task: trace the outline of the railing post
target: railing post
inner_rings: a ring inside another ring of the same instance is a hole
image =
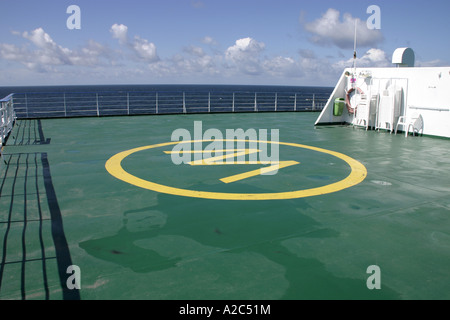
[[[155,96],[156,108],[156,113],[157,115],[159,111],[158,110],[158,93],[157,91]]]
[[[275,93],[275,111],[277,111],[277,93]]]
[[[235,94],[233,91],[232,104],[232,111],[234,114],[235,110]]]
[[[4,123],[6,130],[6,136],[11,129],[11,111],[10,113],[11,106],[11,102],[10,100],[6,102],[5,103],[4,111],[5,119],[5,123]]]
[[[4,107],[4,103],[2,102],[0,102],[0,147],[2,147],[4,142],[5,123],[6,123]],[[0,151],[0,156],[1,154],[1,149]]]
[[[314,112],[315,108],[315,94],[313,94],[312,105],[312,109]]]
[[[130,113],[129,97],[129,92],[127,92],[127,115],[131,114]]]
[[[183,92],[183,113],[186,113],[186,109],[185,96],[185,92]]]
[[[295,93],[294,100],[294,111],[297,111],[297,93]]]
[[[66,98],[66,94],[64,91],[63,95],[64,103],[64,107],[65,117],[67,117],[67,113]]]
[[[28,106],[28,102],[27,95],[25,92],[25,100],[26,112],[26,116],[27,118],[29,117]]]
[[[99,116],[99,106],[98,93],[96,93],[96,97],[97,111],[97,116]]]
[[[13,125],[13,111],[12,102],[11,98],[7,103],[7,119],[8,123],[7,130],[9,133],[12,129]]]
[[[16,115],[14,107],[14,93],[11,98],[11,102],[12,114],[13,120],[15,123],[16,119]]]
[[[257,112],[258,111],[257,106],[257,92],[255,92],[254,105],[254,111]]]
[[[212,112],[211,111],[211,94],[212,93],[208,92],[208,113]]]

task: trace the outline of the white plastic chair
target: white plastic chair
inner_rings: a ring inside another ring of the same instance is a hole
[[[395,131],[395,134],[397,134],[398,126],[402,124],[404,131],[405,129],[405,137],[407,137],[410,130],[410,129],[414,136],[417,131],[418,135],[421,130],[423,134],[423,118],[421,114],[415,113],[410,116],[403,116],[399,117],[398,123],[397,123]]]

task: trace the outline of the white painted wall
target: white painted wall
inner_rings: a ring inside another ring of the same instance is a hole
[[[365,93],[371,92],[371,94],[380,93],[390,84],[394,83],[403,89],[404,94],[402,103],[403,105],[400,115],[410,115],[415,112],[422,114],[424,124],[423,133],[427,135],[450,137],[450,67],[434,67],[432,68],[356,68],[356,75],[365,74],[371,74],[371,78],[357,77],[356,85],[362,89]],[[333,123],[352,123],[353,117],[344,108],[344,114],[338,118],[333,115],[334,100],[339,97],[345,98],[346,90],[351,87],[349,78],[344,75],[346,71],[351,73],[353,69],[345,69],[336,86],[328,102],[322,112],[317,119],[316,124]]]

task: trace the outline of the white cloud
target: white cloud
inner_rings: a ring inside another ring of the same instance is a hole
[[[362,59],[357,60],[361,66],[368,67],[368,66],[383,67],[387,67],[392,65],[390,60],[387,56],[385,52],[380,49],[372,48],[367,51],[365,55],[360,58]]]
[[[79,80],[84,77],[90,81],[95,81],[94,77],[101,77],[102,81],[114,81],[118,77],[124,81],[129,81],[128,78],[143,79],[149,80],[149,74],[154,80],[169,81],[203,81],[200,79],[218,79],[213,81],[233,83],[244,76],[250,81],[264,74],[267,82],[279,80],[285,78],[296,78],[301,79],[310,66],[315,65],[312,52],[303,55],[312,57],[308,60],[301,57],[296,58],[277,55],[270,57],[264,56],[266,45],[250,37],[240,39],[223,51],[205,44],[215,44],[214,38],[204,38],[201,42],[206,46],[189,45],[184,47],[181,52],[175,53],[169,58],[159,59],[156,46],[148,40],[138,36],[130,37],[127,25],[114,24],[110,29],[112,38],[118,40],[120,45],[120,50],[113,50],[93,40],[88,41],[85,45],[75,48],[67,48],[60,45],[47,33],[41,28],[25,32],[14,32],[12,33],[28,42],[23,44],[16,44],[0,43],[0,60],[17,62],[26,67],[22,70],[27,70],[37,78],[39,73],[45,72],[49,75],[48,80],[66,79]]]
[[[194,56],[201,57],[205,56],[205,54],[204,50],[200,47],[195,46],[191,45],[191,46],[186,47],[182,50],[185,52],[189,54]]]
[[[303,73],[299,62],[290,57],[278,56],[272,59],[263,61],[262,65],[265,71],[272,76],[281,77],[300,77]]]
[[[134,37],[133,41],[130,41],[128,37],[128,27],[122,24],[114,24],[110,29],[111,34],[112,32],[112,37],[119,40],[119,44],[126,46],[132,51],[137,59],[150,63],[158,62],[160,59],[157,53],[156,45],[149,41],[138,36]]]
[[[23,32],[22,37],[31,41],[34,45],[40,49],[36,58],[38,60],[45,65],[70,65],[74,62],[69,58],[72,56],[72,52],[68,48],[64,48],[56,44],[50,36],[42,28],[38,28],[30,32]]]
[[[236,41],[234,45],[228,48],[226,52],[227,57],[234,59],[238,59],[245,58],[253,54],[258,54],[265,49],[265,44],[257,41],[249,37],[243,38]]]
[[[115,24],[111,27],[110,31],[112,34],[113,38],[118,39],[120,44],[124,45],[128,43],[128,27],[122,24]]]
[[[362,57],[357,57],[356,62],[356,67],[391,67],[392,65],[391,61],[383,50],[374,48],[370,48]],[[341,71],[345,68],[351,67],[353,64],[353,58],[339,61],[334,64],[334,69],[340,69]]]
[[[26,31],[22,33],[22,36],[27,39],[34,43],[37,47],[44,48],[49,48],[53,49],[58,47],[49,34],[45,33],[45,32],[42,28],[38,28],[30,32],[26,32]]]
[[[209,36],[205,36],[202,40],[202,43],[210,45],[217,45],[217,43],[213,38]]]
[[[0,43],[0,58],[10,61],[18,62],[24,65],[28,68],[41,72],[55,72],[54,66],[100,66],[103,62],[101,58],[108,59],[108,50],[102,45],[92,40],[84,47],[77,50],[73,50],[60,46],[52,39],[50,35],[41,28],[38,28],[29,32],[27,31],[21,33],[13,32],[13,34],[29,41],[35,46],[33,48],[28,45],[21,46],[10,44]]]
[[[159,58],[156,51],[156,47],[154,43],[152,43],[145,39],[139,38],[141,37],[136,36],[134,39],[133,43],[131,44],[133,49],[139,58],[140,58],[147,62],[155,62],[159,60]]]
[[[227,61],[231,62],[233,66],[238,68],[246,74],[255,75],[261,73],[260,53],[264,50],[265,44],[257,41],[249,37],[237,40],[234,45],[228,48],[225,53],[225,57]]]
[[[89,40],[87,44],[83,47],[79,49],[72,52],[70,59],[74,65],[87,66],[94,66],[107,65],[114,64],[114,56],[108,48],[101,44],[93,40]]]
[[[183,52],[187,55],[177,54],[170,58],[158,61],[159,62],[147,65],[153,75],[162,78],[174,78],[176,79],[171,81],[180,81],[180,79],[194,79],[205,76],[217,76],[221,74],[216,62],[221,60],[221,58],[216,56],[211,56],[205,53],[203,49],[192,45],[183,49]]]
[[[160,59],[157,54],[156,46],[148,40],[138,36],[130,37],[126,26],[115,24],[110,29],[113,38],[118,40],[121,45],[119,50],[113,50],[93,40],[78,48],[65,48],[57,43],[41,28],[26,32],[12,32],[27,42],[23,44],[0,43],[0,60],[20,63],[26,67],[22,69],[14,67],[5,71],[13,73],[28,71],[32,79],[38,79],[41,72],[48,73],[48,81],[63,79],[82,82],[83,78],[92,81],[126,81],[132,83],[138,81],[190,82],[201,82],[211,80],[224,83],[243,82],[285,83],[316,85],[327,83],[333,83],[345,67],[351,66],[352,59],[333,62],[318,56],[313,50],[298,50],[297,56],[275,55],[266,57],[264,43],[250,37],[239,39],[225,50],[220,51],[205,44],[213,39],[203,39],[204,46],[187,45],[178,53],[169,58]],[[356,60],[359,67],[390,66],[390,62],[384,51],[372,48]],[[118,57],[125,57],[120,61]]]
[[[178,71],[184,74],[207,74],[211,75],[213,74],[217,74],[218,72],[216,65],[212,57],[207,55],[202,55],[204,56],[199,56],[191,58],[187,58],[178,56],[172,60],[173,65]]]
[[[303,24],[305,29],[311,34],[310,40],[314,43],[321,45],[335,45],[340,48],[344,49],[353,48],[354,44],[355,22],[356,20],[357,32],[357,45],[362,47],[373,46],[384,40],[382,34],[378,29],[371,30],[367,28],[367,23],[358,18],[354,18],[350,14],[346,13],[343,14],[343,21],[340,20],[340,12],[330,7],[322,16],[322,17],[311,22]]]
[[[15,45],[11,44],[6,44],[0,43],[0,57],[3,59],[11,61],[17,61],[19,62],[27,59],[28,55],[29,55],[27,50],[25,48],[21,48]]]

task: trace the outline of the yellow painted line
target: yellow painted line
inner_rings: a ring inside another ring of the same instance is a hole
[[[222,182],[226,183],[230,183],[238,181],[259,175],[267,174],[267,173],[281,169],[286,167],[295,165],[299,164],[299,162],[293,161],[280,161],[280,162],[274,165],[267,167],[262,168],[244,173],[220,179]]]
[[[215,165],[238,164],[266,164],[268,163],[263,163],[259,161],[238,161],[230,162],[232,161],[223,162],[222,160],[255,153],[259,152],[262,150],[254,149],[223,149],[221,150],[190,150],[184,151],[186,150],[174,151],[164,151],[164,153],[169,154],[194,154],[203,153],[201,154],[208,153],[227,153],[226,155],[222,155],[209,158],[205,159],[197,160],[189,162],[190,165]],[[235,152],[231,154],[230,152]]]
[[[164,153],[169,154],[182,154],[186,153],[188,154],[201,153],[205,153],[209,152],[214,153],[221,153],[234,152],[250,150],[255,151],[260,151],[262,150],[254,149],[223,149],[217,150],[214,149],[210,150],[187,150],[171,151],[173,150],[168,151],[164,151]]]
[[[116,178],[136,186],[158,192],[174,195],[199,198],[227,200],[276,200],[300,198],[322,195],[339,191],[352,187],[362,182],[367,177],[367,170],[363,164],[356,160],[344,154],[337,152],[315,147],[294,143],[264,141],[230,140],[231,141],[240,141],[270,143],[306,149],[330,155],[340,159],[347,163],[351,167],[351,172],[346,178],[334,183],[314,188],[283,192],[267,193],[231,193],[202,191],[178,188],[160,184],[145,180],[135,176],[124,170],[121,163],[124,159],[133,154],[141,151],[174,145],[181,143],[187,143],[204,142],[201,140],[190,140],[192,141],[172,142],[162,143],[136,148],[121,152],[113,156],[106,162],[105,167],[108,172]],[[218,141],[228,141],[225,139]]]
[[[240,156],[251,154],[259,152],[261,150],[255,149],[243,149],[245,150],[235,152],[235,153],[224,155],[212,157],[210,158],[197,160],[189,162],[190,165],[202,165],[219,164],[223,164],[224,162],[223,160],[227,159],[236,158]],[[234,163],[230,161],[226,162],[232,163]]]
[[[229,165],[265,165],[269,164],[267,162],[255,161],[236,161],[230,162],[232,161],[220,162],[212,162],[206,161],[210,159],[207,159],[202,162],[201,160],[200,160],[193,162],[188,163],[191,165],[200,166],[200,165],[209,166]]]

